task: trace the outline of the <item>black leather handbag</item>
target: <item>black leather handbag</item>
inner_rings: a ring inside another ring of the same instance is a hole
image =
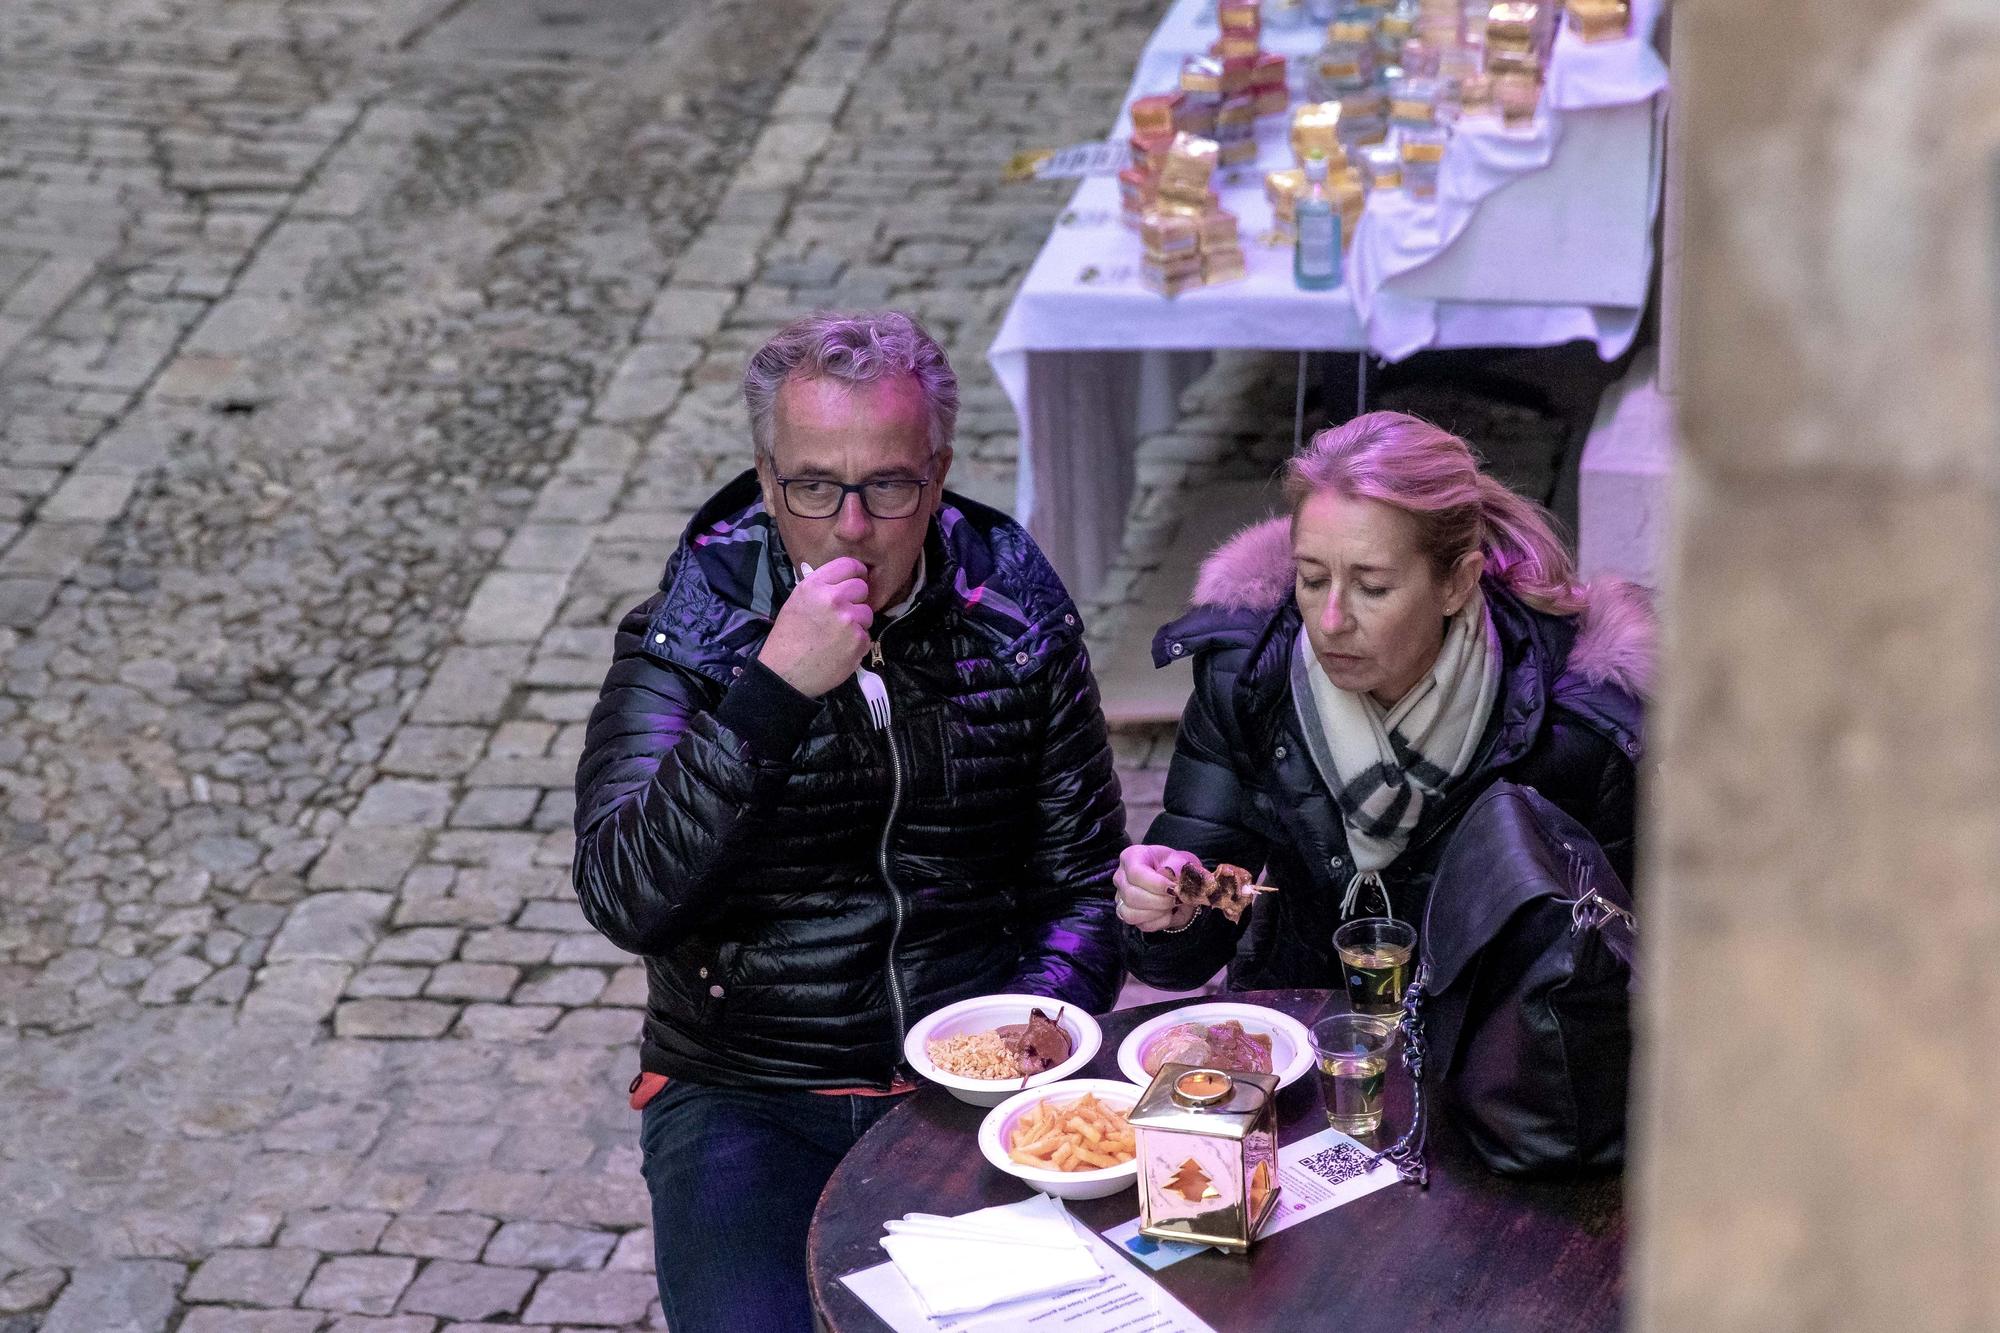
[[[1623,1162],[1631,1054],[1630,996],[1636,985],[1633,900],[1586,829],[1530,788],[1500,781],[1479,796],[1465,813],[1438,866],[1425,910],[1419,967],[1405,998],[1402,1060],[1418,1081],[1417,1109],[1410,1132],[1385,1154],[1410,1178],[1424,1179],[1425,1101],[1442,1093],[1480,1160],[1495,1172],[1520,1175],[1573,1173],[1615,1167]]]

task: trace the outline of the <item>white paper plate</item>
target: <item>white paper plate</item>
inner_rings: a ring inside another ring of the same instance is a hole
[[[955,1097],[972,1105],[990,1107],[1023,1090],[1059,1081],[1080,1071],[1096,1054],[1102,1044],[1102,1030],[1089,1014],[1046,997],[1026,994],[998,994],[971,998],[935,1011],[914,1024],[906,1033],[904,1052],[906,1061],[920,1075],[947,1088]],[[1072,1055],[1065,1061],[1027,1079],[981,1080],[965,1078],[937,1069],[928,1056],[928,1042],[1028,1021],[1031,1010],[1038,1007],[1053,1017],[1061,1010],[1058,1024],[1073,1041]]]
[[[1135,1028],[1120,1045],[1117,1055],[1119,1068],[1127,1077],[1143,1086],[1152,1082],[1142,1063],[1142,1053],[1155,1037],[1170,1028],[1193,1021],[1214,1025],[1234,1018],[1250,1033],[1268,1033],[1272,1040],[1273,1073],[1277,1075],[1280,1087],[1288,1086],[1313,1068],[1314,1060],[1308,1030],[1299,1021],[1283,1013],[1261,1006],[1230,1002],[1209,1002],[1189,1005],[1161,1015]]]
[[[1105,1197],[1131,1187],[1136,1179],[1136,1160],[1112,1167],[1087,1171],[1065,1172],[1035,1168],[1012,1161],[1003,1145],[1009,1125],[1047,1098],[1066,1103],[1089,1093],[1116,1109],[1130,1111],[1144,1089],[1110,1079],[1073,1079],[1027,1089],[1000,1102],[987,1114],[978,1132],[979,1147],[991,1165],[1042,1192],[1064,1199],[1087,1199]]]

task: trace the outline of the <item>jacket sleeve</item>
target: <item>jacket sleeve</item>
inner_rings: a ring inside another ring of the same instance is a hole
[[[1637,767],[1624,755],[1613,750],[1603,768],[1597,787],[1595,810],[1579,820],[1598,841],[1611,865],[1635,900],[1637,891],[1634,881],[1636,850]]]
[[[1243,813],[1243,789],[1233,758],[1245,748],[1235,737],[1228,701],[1236,678],[1210,654],[1198,659],[1196,687],[1183,713],[1163,797],[1163,808],[1148,830],[1147,842],[1192,852],[1211,868],[1226,861],[1255,871],[1264,865],[1270,852],[1266,841],[1250,829]],[[1127,967],[1142,981],[1160,988],[1182,990],[1200,986],[1230,959],[1247,921],[1234,923],[1218,912],[1203,912],[1187,929],[1177,932],[1144,932],[1124,926]]]
[[[1641,771],[1645,766],[1643,701],[1617,686],[1591,684],[1569,673],[1555,684],[1555,703],[1578,723],[1577,729],[1590,739],[1590,750],[1575,761],[1583,780],[1576,784],[1575,808],[1567,810],[1595,837],[1626,888],[1636,896],[1635,874],[1637,807]]]
[[[1124,808],[1098,692],[1083,645],[1079,641],[1048,666],[1048,710],[1036,780],[1037,828],[1019,893],[1023,956],[1009,987],[1017,992],[1048,995],[1100,1014],[1112,1006],[1121,980],[1120,951],[1111,877],[1126,841]]]
[[[663,954],[718,907],[734,867],[766,810],[790,776],[794,756],[820,705],[753,660],[727,691],[693,672],[654,657],[643,648],[651,602],[629,614],[619,630],[614,659],[591,717],[578,772],[573,883],[587,921],[616,945],[641,956]]]

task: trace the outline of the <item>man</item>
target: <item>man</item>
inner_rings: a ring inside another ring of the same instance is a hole
[[[636,1090],[663,1305],[675,1331],[810,1329],[804,1243],[816,1198],[844,1151],[907,1091],[900,1050],[909,1024],[942,1005],[986,992],[1034,992],[1095,1012],[1112,1003],[1120,967],[1110,879],[1124,841],[1120,794],[1074,605],[1026,533],[998,512],[943,492],[957,407],[957,385],[942,350],[912,318],[890,314],[800,319],[753,356],[744,379],[756,464],[705,503],[667,565],[660,592],[625,617],[579,765],[574,883],[588,920],[615,944],[647,958],[649,1003]]]

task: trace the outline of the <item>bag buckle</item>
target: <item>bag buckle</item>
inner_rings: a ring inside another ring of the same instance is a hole
[[[1572,934],[1584,930],[1600,930],[1612,919],[1620,920],[1628,930],[1636,935],[1637,927],[1633,913],[1606,898],[1593,886],[1572,902]]]

